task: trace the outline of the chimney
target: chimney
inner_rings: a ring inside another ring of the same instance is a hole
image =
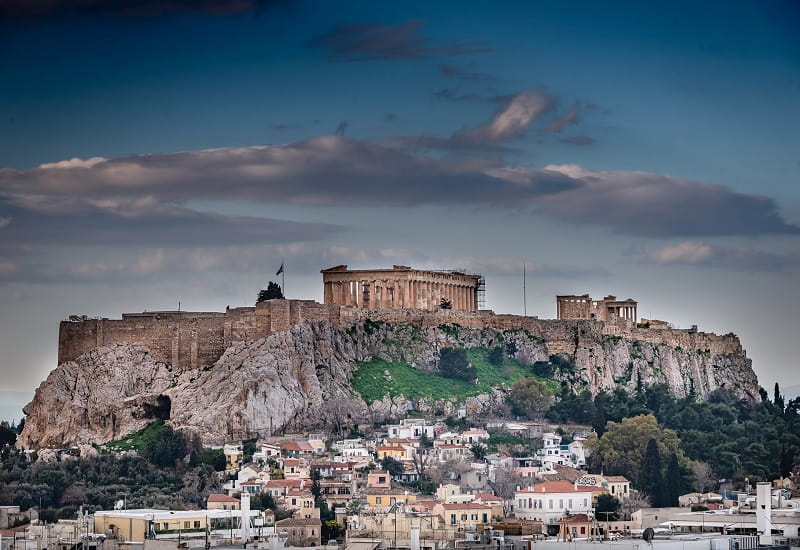
[[[410,550],[420,550],[420,526],[411,526],[411,530]]]
[[[760,544],[771,544],[771,529],[772,525],[771,518],[771,483],[767,482],[759,482],[757,485],[756,514],[757,532],[760,536],[759,540]]]

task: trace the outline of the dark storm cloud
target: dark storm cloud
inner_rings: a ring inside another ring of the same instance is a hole
[[[581,135],[577,135],[563,138],[559,140],[562,143],[579,146],[589,146],[593,144],[595,140],[589,136]]]
[[[319,240],[329,234],[338,230],[338,226],[242,216],[232,216],[196,211],[172,204],[165,204],[152,197],[130,200],[108,199],[76,199],[63,196],[20,195],[0,196],[0,215],[9,221],[0,231],[0,253],[26,247],[51,246],[143,245],[182,246],[204,245],[209,246],[248,243],[282,243]]]
[[[445,64],[438,65],[439,74],[444,77],[465,80],[476,80],[480,81],[493,80],[493,76],[489,74],[471,71],[455,65]]]
[[[237,15],[250,12],[259,13],[275,6],[289,5],[289,0],[1,0],[0,5],[0,22],[6,22],[40,20],[69,16],[134,17],[155,17],[191,13],[222,16]]]
[[[72,160],[46,164],[31,170],[0,169],[0,192],[16,197],[17,203],[7,203],[0,217],[10,219],[0,233],[14,231],[20,197],[45,196],[35,207],[43,215],[59,217],[60,204],[71,196],[92,197],[90,213],[103,221],[110,216],[132,233],[141,230],[154,239],[157,232],[122,216],[130,206],[116,206],[120,196],[136,200],[153,200],[166,210],[164,224],[183,223],[175,238],[191,238],[193,228],[202,231],[207,216],[210,224],[231,224],[237,239],[280,233],[283,222],[245,218],[217,218],[196,212],[184,212],[172,203],[194,199],[240,200],[322,206],[387,206],[402,207],[427,205],[498,208],[519,210],[558,219],[571,224],[605,227],[615,233],[662,238],[690,236],[798,233],[798,228],[783,221],[774,200],[763,196],[737,193],[721,185],[697,182],[670,176],[641,172],[596,172],[572,165],[537,168],[508,165],[497,159],[445,159],[412,154],[403,148],[327,135],[284,146],[262,146],[104,159]],[[535,98],[533,104],[498,113],[490,121],[474,130],[488,143],[520,134],[542,104]],[[322,227],[308,228],[302,224],[286,234],[288,239],[299,230],[306,239],[325,231]],[[80,223],[76,213],[58,223]],[[30,232],[41,231],[31,219],[27,227]],[[99,221],[93,227],[100,233],[105,225]],[[452,139],[467,139],[458,134]]]
[[[645,262],[660,265],[687,265],[720,268],[730,270],[774,272],[800,270],[800,251],[785,253],[766,252],[757,250],[751,247],[731,247],[714,245],[698,241],[685,241],[672,245],[668,245],[651,251],[645,258]]]
[[[313,47],[324,50],[329,60],[346,62],[365,61],[411,59],[424,59],[439,56],[455,56],[485,53],[491,51],[487,46],[479,42],[469,40],[446,43],[439,43],[421,33],[424,22],[420,20],[409,20],[396,26],[380,23],[346,23],[335,25],[326,33],[313,39],[308,43]]]

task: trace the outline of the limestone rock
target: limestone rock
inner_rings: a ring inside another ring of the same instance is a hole
[[[23,410],[27,416],[18,444],[24,448],[38,448],[50,445],[103,443],[135,432],[157,418],[169,418],[169,399],[158,399],[172,384],[172,376],[168,366],[154,361],[145,346],[138,344],[118,344],[97,349],[81,356],[78,360],[64,363],[51,372],[37,390],[32,401]]]
[[[359,363],[377,357],[390,361],[404,361],[418,369],[436,371],[439,351],[444,347],[489,348],[501,345],[514,350],[515,358],[524,362],[548,361],[552,352],[564,357],[555,373],[556,380],[574,389],[588,387],[594,394],[619,385],[633,391],[640,385],[665,383],[674,394],[682,396],[694,392],[704,397],[717,388],[726,388],[737,396],[758,401],[758,382],[744,353],[712,353],[708,351],[690,351],[674,345],[633,340],[602,333],[602,323],[552,321],[546,328],[559,333],[558,348],[551,347],[544,331],[537,335],[522,329],[468,328],[453,324],[430,326],[416,322],[390,323],[368,319],[343,327],[327,321],[305,321],[262,339],[231,345],[211,367],[174,373],[169,365],[155,361],[144,344],[120,344],[99,348],[58,366],[39,387],[32,402],[24,408],[28,416],[18,444],[23,448],[104,443],[133,433],[159,417],[176,428],[194,432],[207,444],[268,435],[287,430],[304,430],[407,415],[410,401],[403,396],[385,397],[368,405],[351,389],[350,380]],[[502,406],[507,389],[495,388],[491,393],[470,397],[466,401],[417,399],[412,404],[414,410],[455,415],[462,404],[470,415],[488,413]]]

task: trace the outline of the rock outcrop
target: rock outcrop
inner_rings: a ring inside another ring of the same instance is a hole
[[[421,370],[436,371],[439,350],[443,347],[486,348],[502,345],[514,350],[515,357],[524,364],[550,360],[553,349],[544,338],[521,329],[467,328],[453,324],[430,326],[412,323],[388,323],[366,319],[345,327],[326,321],[306,321],[256,341],[229,346],[213,366],[177,372],[170,365],[154,360],[143,343],[118,344],[99,348],[58,366],[38,388],[33,401],[25,407],[26,423],[17,445],[25,448],[104,443],[135,432],[157,418],[166,420],[175,427],[196,433],[207,443],[218,443],[277,432],[372,419],[378,416],[401,416],[407,413],[406,401],[401,395],[366,403],[349,385],[358,363],[376,357],[389,361],[403,361]],[[664,383],[678,396],[694,392],[702,396],[722,387],[745,399],[758,400],[758,383],[745,354],[721,354],[605,335],[596,322],[567,324],[553,320],[564,342],[564,331],[574,331],[569,350],[565,349],[555,379],[573,388],[588,388],[594,393],[621,385],[633,391],[637,386]],[[505,389],[496,388],[485,394],[469,397],[464,403],[470,415],[488,412],[502,403]],[[414,404],[417,410],[454,412],[461,403],[454,399],[442,401],[422,400]]]

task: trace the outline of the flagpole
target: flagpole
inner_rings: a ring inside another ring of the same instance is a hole
[[[527,309],[526,286],[526,261],[524,258],[523,263],[523,298],[524,316],[527,316]]]
[[[285,285],[285,262],[282,258],[282,266],[281,264],[282,269],[281,273],[282,277],[282,289],[284,298],[286,298],[287,297]]]

